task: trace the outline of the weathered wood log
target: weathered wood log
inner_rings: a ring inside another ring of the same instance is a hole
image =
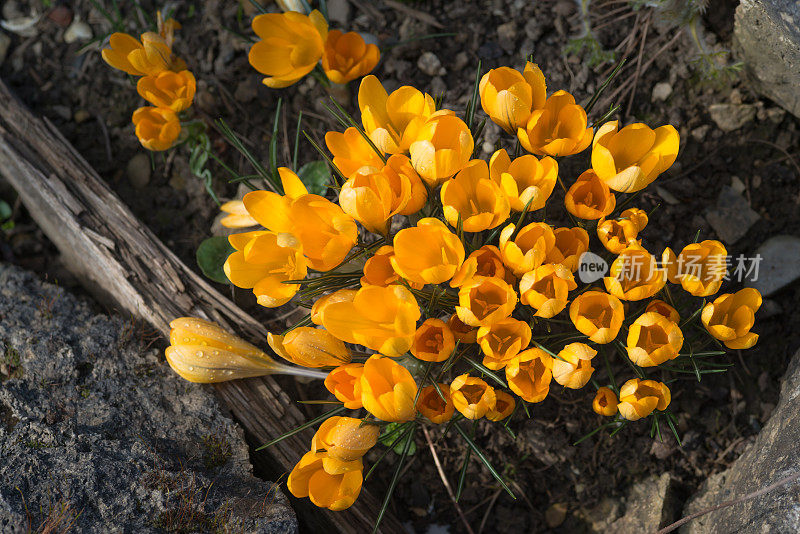
[[[217,322],[254,341],[264,340],[264,329],[257,321],[219,293],[178,259],[147,227],[143,225],[52,124],[35,116],[17,100],[0,79],[0,173],[17,191],[31,215],[61,253],[65,263],[98,299],[114,308],[144,320],[166,335],[172,319],[182,316],[203,317]],[[273,378],[266,377],[217,384],[217,391],[234,416],[245,428],[252,443],[264,443],[303,423],[306,418]],[[361,534],[372,530],[379,508],[377,499],[364,489],[355,505],[343,513],[314,508],[306,499],[292,501],[305,531]],[[309,446],[312,432],[307,430],[277,444],[266,451],[255,455],[254,461],[263,462],[276,476],[289,471]],[[383,519],[380,531],[400,534],[404,529],[396,518],[388,513]]]

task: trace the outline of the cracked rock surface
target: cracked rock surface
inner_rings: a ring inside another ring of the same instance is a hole
[[[169,369],[158,349],[147,347],[129,321],[96,313],[92,305],[17,268],[0,263],[0,489],[0,534],[69,528],[71,532],[139,533],[160,532],[250,532],[272,534],[297,532],[296,516],[275,484],[253,477],[242,432],[224,413],[210,389],[182,380]]]

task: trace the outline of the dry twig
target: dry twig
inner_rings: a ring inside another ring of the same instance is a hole
[[[470,534],[475,534],[471,527],[455,497],[453,490],[445,474],[427,428],[423,425],[422,429],[423,433],[430,450],[439,475],[458,514],[466,530]],[[482,525],[485,523],[485,517]]]

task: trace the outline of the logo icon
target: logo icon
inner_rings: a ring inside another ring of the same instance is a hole
[[[599,280],[607,274],[609,268],[607,263],[603,258],[596,254],[591,252],[586,252],[581,255],[578,271],[578,276],[581,282],[588,284]]]

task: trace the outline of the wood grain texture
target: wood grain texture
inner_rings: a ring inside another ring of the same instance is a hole
[[[16,189],[28,211],[61,253],[65,264],[100,301],[112,308],[144,320],[166,335],[172,319],[183,316],[203,317],[214,321],[263,346],[264,329],[257,321],[215,290],[211,285],[185,265],[135,216],[50,122],[36,117],[16,99],[0,79],[0,173]],[[251,443],[264,443],[304,422],[306,418],[274,379],[265,377],[222,383],[216,386],[218,394],[245,429]],[[337,532],[359,534],[371,531],[379,508],[379,501],[364,489],[355,505],[345,512],[329,512],[310,505],[307,499],[292,501],[305,531],[317,533]],[[289,471],[310,445],[312,430],[307,430],[270,448],[268,452],[255,453],[253,460],[268,467],[275,476]],[[392,514],[386,514],[379,531],[391,534],[406,532]]]

